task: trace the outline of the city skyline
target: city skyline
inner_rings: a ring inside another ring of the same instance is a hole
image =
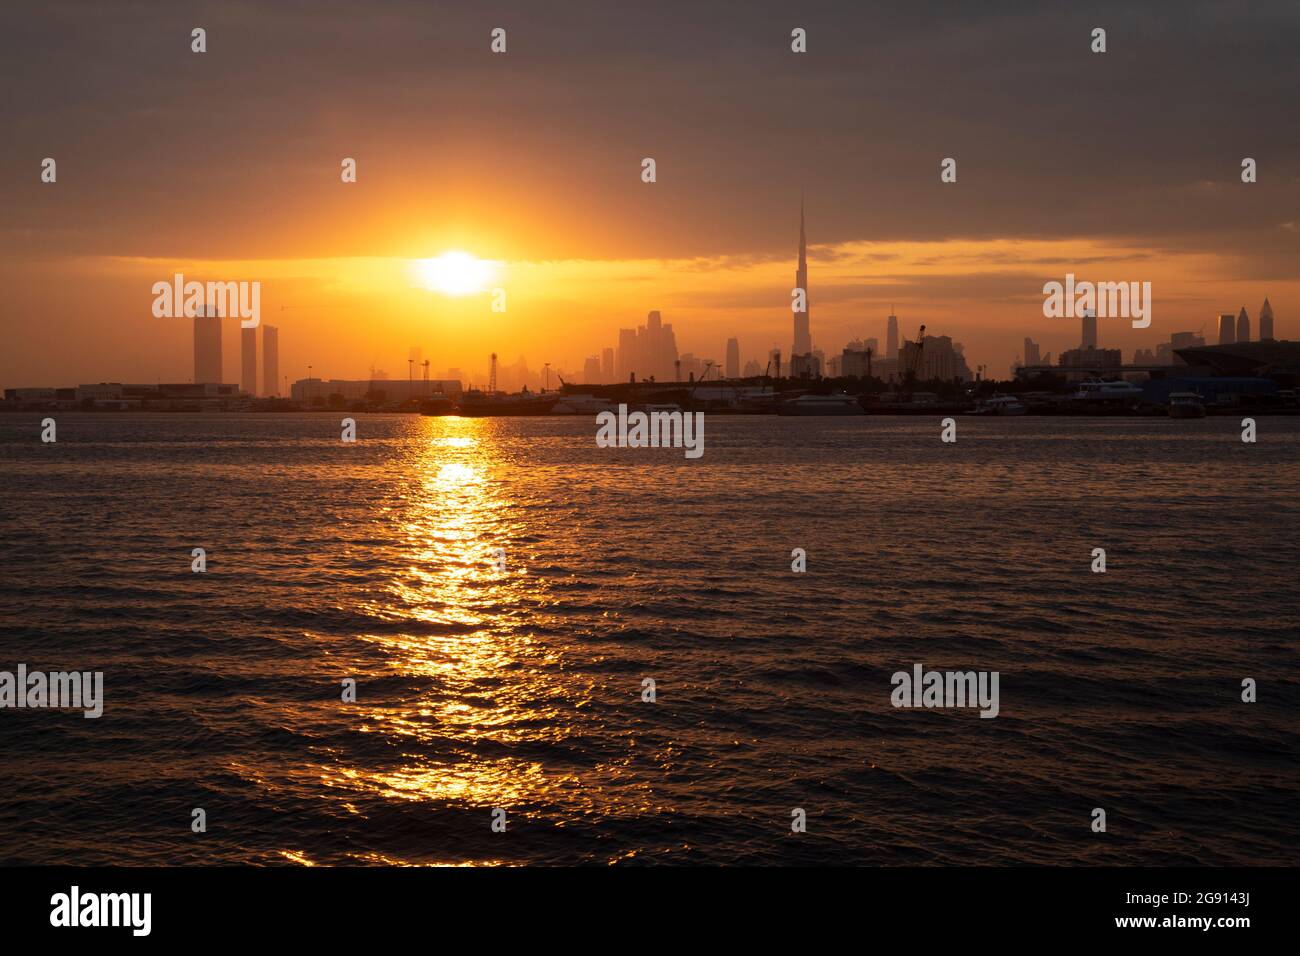
[[[792,343],[788,353],[778,342],[768,349],[766,365],[761,351],[746,352],[739,335],[726,338],[724,360],[679,349],[673,324],[663,322],[661,310],[649,310],[645,324],[618,330],[617,346],[599,348],[595,354],[563,363],[544,362],[544,370],[531,369],[522,352],[512,365],[502,366],[504,386],[549,388],[552,365],[558,382],[597,384],[625,382],[630,378],[691,381],[709,375],[733,377],[763,373],[800,377],[834,377],[872,373],[889,382],[900,378],[899,368],[916,344],[912,336],[904,334],[893,304],[885,321],[886,351],[880,354],[875,336],[867,336],[868,345],[857,335],[840,346],[824,346],[812,337],[805,206],[800,196],[797,262],[792,296],[802,296],[802,309],[792,304]],[[233,384],[236,378],[242,391],[255,396],[288,395],[289,384],[317,378],[356,381],[362,376],[321,373],[279,378],[278,326],[263,325],[263,346],[259,353],[257,327],[242,327],[238,339],[238,373],[224,378],[225,358],[219,315],[211,306],[192,319],[193,376],[187,380],[196,383]],[[925,337],[930,349],[919,366],[922,378],[951,378],[1000,377],[996,371],[988,375],[989,365],[966,362],[964,345],[933,327]],[[1100,321],[1093,309],[1080,316],[1080,343],[1058,349],[1058,364],[1097,362],[1107,365],[1123,364],[1122,349],[1100,346]],[[1133,346],[1133,364],[1172,364],[1172,348],[1204,340],[1204,322],[1198,332],[1178,330],[1146,347]],[[1238,313],[1218,313],[1218,345],[1251,340],[1251,319],[1244,304]],[[1026,335],[1014,361],[1001,366],[1013,376],[1017,367],[1040,364],[1043,344]],[[462,380],[465,387],[485,387],[491,375],[486,368],[480,374],[471,368],[462,379],[460,366],[450,365],[437,378]],[[1267,296],[1259,310],[1259,338],[1273,338],[1274,314]],[[389,380],[390,374],[371,363],[368,380]],[[410,347],[410,378],[423,349],[419,346]],[[871,348],[875,365],[867,357],[850,354]],[[439,281],[457,283],[461,275],[450,275]],[[472,284],[465,291],[486,292]]]
[[[282,329],[281,378],[316,369],[356,378],[375,365],[400,375],[400,357],[414,341],[442,368],[481,369],[489,353],[580,370],[611,334],[656,310],[674,327],[680,351],[722,359],[727,337],[740,338],[743,365],[791,342],[792,216],[802,190],[807,202],[807,256],[816,307],[811,343],[828,354],[854,338],[880,336],[878,317],[896,309],[908,337],[922,323],[963,343],[969,364],[1007,369],[1029,336],[1053,353],[1076,346],[1074,329],[1041,317],[1041,283],[1059,275],[1152,282],[1156,325],[1145,331],[1103,323],[1101,339],[1129,354],[1268,297],[1287,319],[1299,297],[1300,131],[1269,119],[1297,94],[1285,33],[1300,15],[1290,4],[1260,4],[1238,15],[1201,7],[1181,23],[1113,3],[1077,12],[992,17],[945,4],[938,48],[930,11],[806,10],[809,54],[791,55],[789,9],[757,3],[739,26],[723,8],[704,4],[688,18],[642,10],[611,23],[585,2],[551,14],[506,3],[511,52],[493,56],[475,13],[449,9],[434,28],[415,7],[398,5],[387,19],[357,23],[350,5],[325,1],[306,25],[283,11],[205,10],[212,46],[202,57],[172,38],[194,26],[180,12],[83,10],[74,19],[32,15],[0,40],[16,80],[0,114],[24,149],[0,154],[0,173],[10,185],[0,260],[12,325],[0,363],[0,384],[189,378],[190,324],[149,314],[149,285],[174,273],[263,283],[265,316]],[[413,282],[411,266],[459,250],[488,265],[509,296],[505,312],[492,312],[490,294],[450,295]],[[230,118],[222,135],[252,160],[235,166],[189,118],[221,115],[231,94],[258,107]],[[103,38],[110,33],[160,52],[157,61],[125,71]],[[1173,111],[1143,77],[1161,74],[1197,110]],[[1085,42],[1097,18],[1125,40],[1100,57]],[[58,160],[57,182],[40,181],[42,158]],[[1240,181],[1245,156],[1259,161],[1257,182]],[[657,160],[656,182],[641,181],[642,158]],[[344,158],[356,160],[356,182],[339,180]],[[940,181],[944,158],[956,159],[956,181]],[[659,70],[663,50],[678,49],[673,71]],[[162,157],[138,144],[167,140]],[[61,71],[66,84],[32,79]],[[238,335],[224,336],[230,364]],[[232,87],[212,88],[214,70]]]

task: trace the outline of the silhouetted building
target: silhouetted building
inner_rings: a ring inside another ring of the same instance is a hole
[[[1221,313],[1219,317],[1219,345],[1230,345],[1235,343],[1235,333],[1234,318],[1231,313]]]
[[[916,358],[917,343],[910,341],[904,342],[899,359],[899,366],[906,371],[915,368],[917,382],[937,379],[945,381],[959,380],[967,381],[973,378],[962,353],[949,336],[934,336],[926,335],[918,362]]]
[[[1083,367],[1118,368],[1122,366],[1122,353],[1120,349],[1082,348],[1062,352],[1058,359],[1058,367],[1068,368],[1075,367]]]
[[[1042,364],[1042,359],[1040,346],[1029,337],[1025,337],[1024,342],[1024,356],[1023,361],[1026,366],[1036,366]]]
[[[1243,305],[1238,315],[1236,322],[1236,334],[1235,338],[1237,343],[1250,342],[1250,320],[1247,311]]]
[[[636,371],[638,344],[637,329],[620,329],[619,334],[617,354],[617,374],[619,382],[626,382]]]
[[[601,378],[604,383],[611,383],[615,381],[615,350],[612,348],[604,348],[601,354]]]
[[[875,372],[873,368],[869,373],[869,357],[866,349],[845,348],[841,353],[840,362],[840,374],[846,377],[854,377],[863,378]]]
[[[1261,341],[1270,341],[1274,340],[1274,317],[1272,308],[1267,298],[1266,298],[1259,314],[1259,336]]]
[[[241,388],[250,395],[257,395],[256,327],[241,328]]]
[[[630,374],[635,373],[638,380],[646,380],[652,377],[657,381],[671,381],[676,373],[678,354],[672,325],[662,323],[660,311],[650,311],[646,323],[628,335],[629,330],[620,330],[620,342],[619,363],[625,366],[620,377],[625,382]]]
[[[209,307],[204,314],[196,315],[193,320],[194,356],[194,383],[221,383],[223,373],[222,362],[221,317],[215,314],[215,309]]]
[[[599,384],[601,376],[600,373],[600,360],[599,356],[591,356],[586,359],[584,363],[583,379],[585,384]]]
[[[1085,350],[1098,348],[1098,321],[1095,311],[1088,310],[1081,316],[1082,332],[1081,348]]]
[[[1171,354],[1171,365],[1182,365],[1186,363],[1177,355],[1177,350],[1185,348],[1200,347],[1206,344],[1204,337],[1192,332],[1172,332],[1169,346]]]
[[[1178,354],[1188,365],[1210,369],[1215,375],[1236,376],[1300,375],[1300,342],[1275,340],[1266,342],[1234,343],[1230,345],[1182,349],[1178,350]]]
[[[793,341],[792,356],[808,355],[812,350],[810,331],[810,305],[809,301],[805,225],[803,204],[801,199],[800,220],[799,253],[795,285],[804,292],[803,311],[794,313],[793,322]]]
[[[264,325],[263,330],[263,393],[268,396],[279,396],[278,349],[278,327]]]
[[[794,355],[790,356],[789,377],[794,378],[819,378],[821,374],[821,363],[813,353],[806,353],[801,355]]]
[[[899,328],[897,316],[891,313],[887,321],[887,328],[885,358],[892,361],[897,359],[899,344]]]
[[[740,355],[738,339],[734,337],[728,339],[726,344],[725,375],[728,379],[734,379],[739,377],[740,373]]]

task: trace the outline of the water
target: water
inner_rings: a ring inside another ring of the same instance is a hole
[[[681,451],[597,449],[592,419],[471,420],[358,415],[359,443],[340,443],[339,415],[60,415],[57,445],[39,442],[39,414],[0,417],[0,668],[103,670],[107,705],[99,721],[65,710],[0,710],[0,745],[7,782],[0,800],[0,863],[260,864],[609,863],[1095,864],[1300,864],[1297,661],[1300,419],[1263,418],[1257,445],[1242,444],[1234,419],[960,419],[958,443],[941,445],[937,419],[708,418],[703,459],[687,462]],[[928,668],[1000,671],[1000,715],[892,708],[890,675],[920,662]],[[1258,681],[1259,703],[1240,702],[1242,678]],[[808,833],[790,833],[791,809],[807,810]],[[191,573],[191,548],[207,549],[208,572]],[[1092,808],[1107,809],[1107,834],[1090,832]],[[1090,573],[1094,547],[1107,549],[1107,574]],[[808,573],[791,572],[793,548],[807,549]],[[358,703],[339,700],[346,677],[358,680]],[[491,832],[492,808],[507,810],[507,833]],[[207,833],[190,832],[194,807],[207,811]],[[641,701],[643,678],[657,682],[657,702]]]

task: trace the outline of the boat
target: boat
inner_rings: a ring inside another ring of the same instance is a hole
[[[1071,396],[1073,400],[1088,402],[1112,402],[1135,403],[1142,399],[1143,393],[1141,388],[1129,382],[1117,381],[1088,380],[1080,383],[1078,390]]]
[[[478,390],[471,390],[464,394],[457,406],[460,414],[467,417],[525,416],[548,414],[557,401],[559,396],[554,393],[532,393],[525,388],[522,392],[511,395],[502,393],[485,393]]]
[[[1207,412],[1200,395],[1194,392],[1174,392],[1169,395],[1168,413],[1170,418],[1206,418]]]
[[[617,411],[617,403],[602,397],[585,393],[580,394],[565,394],[551,408],[549,414],[560,415],[594,415],[604,411]]]
[[[842,393],[837,394],[823,395],[806,394],[778,404],[776,410],[778,415],[791,416],[865,415],[858,397]]]
[[[982,402],[968,413],[977,415],[1000,416],[1017,416],[1026,414],[1028,408],[1013,396],[1005,395],[996,395]]]
[[[435,394],[421,400],[419,404],[420,414],[428,416],[439,416],[454,415],[456,411],[455,402],[448,396],[441,394]]]

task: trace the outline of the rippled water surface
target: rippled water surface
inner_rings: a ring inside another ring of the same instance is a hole
[[[597,449],[592,419],[478,419],[358,416],[358,443],[341,443],[337,415],[78,415],[62,413],[56,445],[40,443],[39,414],[0,417],[0,669],[103,670],[107,704],[99,721],[68,711],[0,709],[0,861],[8,863],[557,863],[631,861],[730,863],[1300,863],[1298,622],[1300,618],[1300,419],[1261,418],[1259,443],[1243,444],[1234,419],[960,420],[957,444],[941,445],[937,418],[708,418],[703,459],[673,451]],[[892,708],[890,675],[920,662],[928,668],[1000,671],[1000,715]],[[808,833],[790,833],[791,809],[807,810]],[[1090,832],[1092,808],[1107,809],[1108,833]],[[207,573],[190,572],[193,547],[207,549]],[[791,549],[807,549],[808,572],[791,572]],[[1107,549],[1107,574],[1089,571],[1095,547]],[[208,833],[190,832],[194,807],[207,810]],[[1244,677],[1258,681],[1258,703],[1240,701]],[[508,831],[491,832],[492,808],[507,809]],[[358,680],[357,703],[339,700],[346,677]],[[657,702],[642,702],[643,679],[656,681]]]

